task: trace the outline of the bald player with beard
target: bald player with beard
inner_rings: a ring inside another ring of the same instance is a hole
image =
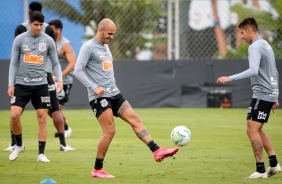
[[[146,144],[152,152],[156,161],[160,162],[167,157],[176,154],[179,148],[174,148],[170,149],[166,148],[161,148],[156,144],[138,116],[134,111],[129,102],[125,99],[116,85],[116,81],[114,75],[112,54],[109,48],[108,43],[113,39],[116,32],[116,27],[114,22],[107,18],[100,21],[98,25],[98,29],[95,37],[88,41],[81,47],[75,67],[74,72],[75,77],[87,88],[88,94],[89,102],[94,114],[98,120],[103,132],[101,137],[98,143],[95,163],[92,172],[92,177],[97,178],[112,178],[116,177],[103,170],[104,159],[110,144],[115,134],[115,127],[114,116],[122,119],[130,125],[138,138]]]

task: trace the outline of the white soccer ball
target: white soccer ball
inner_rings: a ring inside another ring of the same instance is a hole
[[[178,126],[174,128],[171,133],[171,139],[174,144],[178,146],[183,146],[187,145],[190,141],[192,137],[191,138],[191,133],[189,129],[185,126]]]

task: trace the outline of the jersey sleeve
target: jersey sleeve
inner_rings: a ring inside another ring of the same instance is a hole
[[[229,77],[231,81],[238,80],[251,77],[257,75],[259,70],[260,61],[262,56],[262,54],[258,48],[254,46],[250,45],[248,49],[248,53],[249,69],[246,70],[240,73],[233,75],[229,76]]]
[[[91,56],[91,52],[90,48],[89,48],[85,45],[83,45],[80,50],[76,63],[73,74],[85,87],[90,88],[93,90],[97,87],[97,85],[90,81],[88,77],[86,76],[85,71],[86,66]]]
[[[11,58],[9,70],[9,77],[8,86],[11,87],[9,86],[14,86],[15,84],[15,80],[17,71],[19,66],[20,58],[20,49],[21,49],[20,47],[21,43],[20,45],[20,40],[16,38],[13,43],[11,55]]]

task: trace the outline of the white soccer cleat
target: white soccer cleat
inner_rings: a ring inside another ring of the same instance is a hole
[[[276,167],[268,167],[267,171],[266,171],[268,175],[268,177],[272,176],[280,172],[281,172],[281,167],[279,163],[278,163]]]
[[[255,172],[254,173],[249,176],[250,177],[246,177],[243,179],[257,179],[268,178],[268,176],[267,172],[263,173]]]
[[[39,154],[37,158],[37,161],[40,162],[47,162],[47,163],[51,161],[43,154]]]
[[[67,131],[66,129],[64,132],[65,138],[70,138],[72,133],[72,130],[69,126]]]
[[[68,145],[65,146],[61,145],[60,146],[60,151],[64,151],[65,152],[69,151],[73,151],[76,150]]]
[[[13,145],[9,145],[8,148],[7,148],[2,151],[9,152],[13,152],[14,148],[15,150],[16,145],[15,143],[15,145],[11,146]]]
[[[16,160],[19,154],[24,151],[25,148],[23,144],[22,146],[15,146],[15,147],[12,153],[10,154],[9,159],[9,160],[13,161]]]

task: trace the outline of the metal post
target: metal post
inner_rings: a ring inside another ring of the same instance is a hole
[[[167,54],[168,60],[171,60],[172,58],[172,1],[174,0],[168,0],[168,13],[167,22],[168,20],[167,27],[168,27],[167,30]]]
[[[29,9],[28,4],[28,0],[24,0],[24,7],[23,5],[24,9],[24,13],[23,18],[24,16],[24,22],[28,21],[28,15]]]
[[[175,15],[174,20],[175,18],[174,27],[174,37],[175,41],[174,46],[174,57],[175,55],[174,59],[179,60],[179,53],[180,55],[179,48],[179,0],[175,0],[174,4],[175,6]]]

